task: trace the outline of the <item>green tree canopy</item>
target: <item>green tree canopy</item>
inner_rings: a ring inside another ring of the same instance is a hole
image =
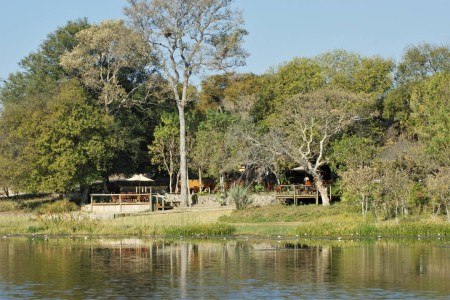
[[[411,114],[408,123],[408,131],[412,134],[417,136],[421,142],[427,145],[427,153],[430,157],[444,165],[450,165],[450,83],[450,73],[440,73],[422,82],[413,90],[410,103],[411,107]]]
[[[324,205],[329,205],[327,193],[323,186],[320,169],[326,162],[326,153],[332,138],[355,122],[370,116],[374,102],[371,98],[366,95],[352,93],[339,90],[319,90],[308,94],[300,94],[288,99],[284,108],[277,112],[278,117],[271,125],[267,140],[270,144],[265,146],[281,155],[285,156],[291,161],[304,167],[313,177],[320,193]]]
[[[433,45],[428,43],[424,43],[415,46],[411,46],[407,48],[398,67],[396,79],[399,84],[404,84],[410,82],[419,81],[438,73],[445,72],[450,74],[450,50],[449,45]]]
[[[146,70],[149,66],[150,58],[150,49],[147,43],[143,40],[141,35],[126,26],[123,21],[105,21],[98,25],[94,25],[87,29],[80,31],[76,36],[78,43],[76,47],[71,51],[62,56],[61,60],[61,64],[65,69],[80,74],[82,80],[85,85],[98,93],[98,99],[103,105],[105,112],[109,114],[127,104],[132,99],[131,95],[141,84],[145,83],[146,78]]]
[[[18,102],[43,93],[51,93],[52,89],[56,89],[59,82],[66,78],[70,78],[71,74],[65,72],[59,63],[61,55],[73,49],[77,43],[75,36],[78,32],[90,27],[86,19],[80,19],[75,21],[68,21],[65,26],[57,28],[56,31],[48,35],[46,40],[41,44],[37,52],[33,52],[20,61],[20,66],[23,70],[14,74],[10,74],[0,91],[0,103],[6,104],[8,102]]]
[[[156,165],[159,169],[167,172],[170,180],[169,186],[170,192],[172,192],[174,175],[179,172],[179,122],[176,114],[167,112],[162,114],[160,124],[155,129],[153,135],[154,139],[151,145],[148,146],[151,157],[151,162]]]
[[[60,90],[48,103],[44,110],[33,113],[30,123],[21,125],[27,128],[22,128],[26,135],[34,138],[26,144],[23,154],[31,165],[31,171],[29,181],[30,190],[65,192],[71,191],[79,185],[91,184],[95,180],[100,179],[101,175],[108,172],[116,149],[122,143],[114,137],[114,123],[111,117],[106,116],[86,102],[86,94],[80,84],[75,81],[70,81],[61,86]]]

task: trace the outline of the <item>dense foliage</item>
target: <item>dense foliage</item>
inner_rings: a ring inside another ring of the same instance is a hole
[[[37,51],[24,58],[20,64],[22,70],[9,76],[0,86],[0,185],[4,193],[17,192],[51,192],[68,193],[101,180],[107,190],[110,175],[140,173],[152,170],[155,175],[176,179],[184,167],[179,151],[186,151],[187,171],[191,177],[208,177],[216,179],[224,190],[226,176],[232,175],[246,186],[257,183],[262,187],[270,174],[280,184],[284,171],[296,166],[303,166],[319,185],[323,178],[321,168],[327,164],[337,176],[343,195],[342,200],[359,208],[364,217],[370,212],[381,220],[422,213],[445,214],[449,217],[450,194],[448,177],[450,165],[450,50],[448,45],[423,44],[409,47],[398,64],[379,56],[365,57],[340,49],[309,58],[300,57],[280,65],[261,75],[228,72],[204,77],[199,91],[189,83],[189,75],[198,71],[175,63],[175,69],[169,69],[170,57],[152,44],[153,32],[135,30],[143,17],[153,19],[155,12],[144,11],[146,1],[132,1],[128,13],[136,27],[127,27],[123,21],[108,21],[92,26],[85,20],[71,21],[48,36]],[[239,47],[245,32],[241,27],[222,36],[223,40],[205,41],[204,54],[215,44],[217,51],[232,51],[217,61],[212,57],[190,68],[199,68],[204,63],[216,68],[221,63],[242,64],[246,53]],[[226,10],[222,16],[229,24],[242,24],[231,11]],[[177,46],[175,32],[167,32],[159,38]],[[175,98],[178,112],[169,104]],[[185,145],[180,149],[181,139]]]

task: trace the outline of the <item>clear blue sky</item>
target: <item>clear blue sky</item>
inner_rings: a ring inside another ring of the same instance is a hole
[[[271,67],[276,66],[295,57],[311,57],[333,49],[343,49],[356,52],[366,56],[379,55],[399,61],[406,46],[423,42],[442,44],[450,44],[450,0],[286,0],[236,0],[234,5],[243,11],[246,22],[246,28],[249,32],[244,46],[250,54],[246,66],[237,71],[262,74]],[[72,20],[86,16],[91,23],[98,23],[103,20],[124,18],[122,8],[127,5],[126,0],[0,0],[0,78],[6,79],[8,74],[19,70],[18,62],[32,51],[36,51],[46,36],[60,26],[64,26],[68,20]]]

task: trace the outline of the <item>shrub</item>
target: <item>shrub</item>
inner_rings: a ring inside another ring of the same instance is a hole
[[[247,192],[249,188],[245,188],[238,186],[234,187],[233,187],[229,190],[229,194],[231,198],[231,199],[235,204],[237,210],[241,210],[246,208],[251,205],[253,201],[252,200],[249,196]]]
[[[264,186],[260,184],[256,184],[254,187],[254,192],[256,193],[260,193],[265,191],[265,190]]]
[[[53,214],[64,213],[78,210],[78,206],[74,203],[65,199],[63,200],[57,201],[52,203],[46,204],[40,207],[37,212],[39,214]]]
[[[216,200],[221,206],[225,206],[226,204],[227,195],[228,194],[220,192],[222,193],[220,193],[216,194]]]

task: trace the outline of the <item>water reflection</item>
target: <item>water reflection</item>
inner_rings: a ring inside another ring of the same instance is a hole
[[[250,241],[246,240],[172,241],[136,239],[97,239],[91,240],[59,238],[7,238],[0,239],[0,298],[122,298],[141,297],[205,299],[288,298],[401,298],[446,298],[450,293],[450,247],[446,242],[400,241],[333,242],[311,241]]]

